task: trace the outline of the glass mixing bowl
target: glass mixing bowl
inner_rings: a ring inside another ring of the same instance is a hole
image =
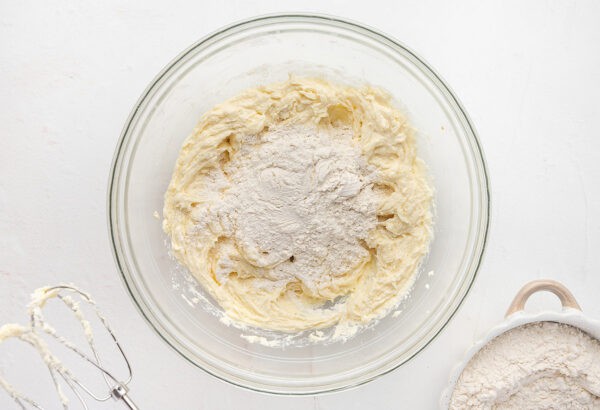
[[[159,74],[142,95],[128,119],[116,150],[109,186],[109,215],[110,233],[117,265],[128,289],[144,317],[164,340],[190,362],[221,379],[250,389],[281,394],[311,394],[341,389],[361,384],[400,366],[424,348],[449,321],[470,288],[481,260],[488,228],[489,198],[485,162],[473,127],[459,101],[434,71],[420,58],[398,42],[372,29],[329,16],[307,15],[273,15],[253,19],[229,26],[203,39],[182,53]],[[356,85],[367,83],[386,89],[417,129],[419,155],[427,163],[435,188],[435,237],[410,296],[399,307],[400,314],[390,315],[345,343],[274,348],[247,342],[236,327],[223,325],[214,314],[190,301],[189,291],[202,292],[180,278],[187,273],[169,256],[166,237],[156,213],[162,211],[163,199],[181,145],[203,113],[219,103],[247,88],[286,79],[290,73],[324,78]]]

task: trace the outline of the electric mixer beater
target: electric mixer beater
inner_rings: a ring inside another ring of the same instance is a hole
[[[17,338],[27,343],[36,349],[49,369],[53,384],[59,395],[64,409],[68,409],[68,400],[62,391],[60,379],[70,388],[78,399],[84,409],[89,409],[82,393],[98,401],[106,401],[111,398],[122,401],[128,409],[137,410],[138,408],[128,396],[128,385],[132,379],[132,371],[130,363],[109,324],[89,294],[69,285],[58,285],[58,286],[39,288],[32,296],[32,301],[29,306],[30,324],[28,328],[18,325],[6,325],[0,328],[0,341],[12,337]],[[87,386],[74,376],[49,349],[43,335],[56,341],[96,368],[101,374],[108,389],[108,393],[101,395],[95,393]],[[81,323],[87,343],[92,353],[91,356],[62,336],[44,319],[43,308],[46,302],[53,298],[60,300],[77,319]],[[113,373],[104,367],[96,346],[90,322],[85,319],[81,306],[82,302],[90,306],[114,343],[127,368],[127,376],[124,381],[119,380]],[[0,377],[0,384],[22,409],[27,409],[26,404],[34,408],[43,409],[41,405],[18,392],[9,384]]]

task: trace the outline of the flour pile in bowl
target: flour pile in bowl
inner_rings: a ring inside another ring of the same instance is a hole
[[[369,256],[369,252],[361,244],[376,225],[377,194],[373,190],[374,168],[368,166],[357,147],[352,145],[352,129],[338,128],[331,131],[293,126],[270,130],[260,136],[242,136],[240,148],[233,159],[222,168],[217,168],[209,177],[206,189],[218,193],[220,187],[227,187],[211,206],[202,210],[208,213],[200,222],[198,229],[206,229],[203,223],[219,223],[223,231],[223,248],[214,270],[217,282],[226,282],[232,272],[243,275],[237,265],[238,253],[251,265],[258,286],[271,287],[282,281],[287,284],[297,282],[304,293],[318,297],[319,291],[336,277],[347,272]]]
[[[457,383],[451,400],[450,409],[600,409],[600,342],[577,328],[567,325],[551,322],[540,322],[519,327],[502,334],[494,339],[472,358],[462,373]]]
[[[248,90],[207,112],[181,149],[165,199],[163,228],[170,237],[172,253],[214,298],[232,321],[270,330],[291,332],[332,327],[354,328],[384,315],[404,297],[413,283],[432,236],[432,191],[422,162],[417,156],[413,133],[404,116],[391,105],[390,97],[378,89],[367,87],[360,89],[332,84],[321,80],[292,78],[285,82]]]

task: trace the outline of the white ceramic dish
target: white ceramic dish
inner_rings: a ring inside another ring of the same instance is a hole
[[[487,335],[474,344],[467,352],[463,360],[452,370],[449,382],[440,399],[440,409],[448,409],[456,383],[467,365],[477,352],[493,339],[505,332],[520,326],[531,323],[544,321],[561,323],[573,326],[580,329],[595,338],[600,340],[600,321],[588,318],[583,313],[577,302],[569,290],[561,283],[551,280],[537,280],[528,283],[518,292],[508,309],[504,321],[489,331]],[[534,313],[528,313],[524,311],[525,304],[530,296],[538,291],[549,291],[559,297],[563,308],[559,311],[545,311]]]

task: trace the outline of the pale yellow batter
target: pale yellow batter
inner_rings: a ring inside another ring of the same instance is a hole
[[[409,291],[432,236],[432,194],[423,163],[417,157],[413,133],[403,114],[392,106],[389,96],[377,88],[356,88],[339,85],[316,79],[290,78],[288,81],[248,90],[208,111],[182,146],[169,187],[165,195],[163,228],[170,237],[173,255],[188,269],[224,310],[227,316],[234,321],[262,328],[290,332],[340,325],[352,326],[366,323],[387,313]],[[344,272],[322,272],[308,277],[294,272],[294,254],[284,262],[278,259],[266,260],[273,255],[249,253],[247,244],[240,242],[236,226],[226,225],[227,215],[211,219],[212,206],[229,190],[228,166],[252,147],[245,143],[250,135],[257,147],[269,132],[293,132],[295,128],[325,135],[350,135],[350,142],[366,164],[351,165],[358,170],[370,170],[369,176],[361,176],[356,189],[375,199],[372,212],[364,207],[353,210],[373,219],[372,227],[356,245],[361,248],[342,264]]]

